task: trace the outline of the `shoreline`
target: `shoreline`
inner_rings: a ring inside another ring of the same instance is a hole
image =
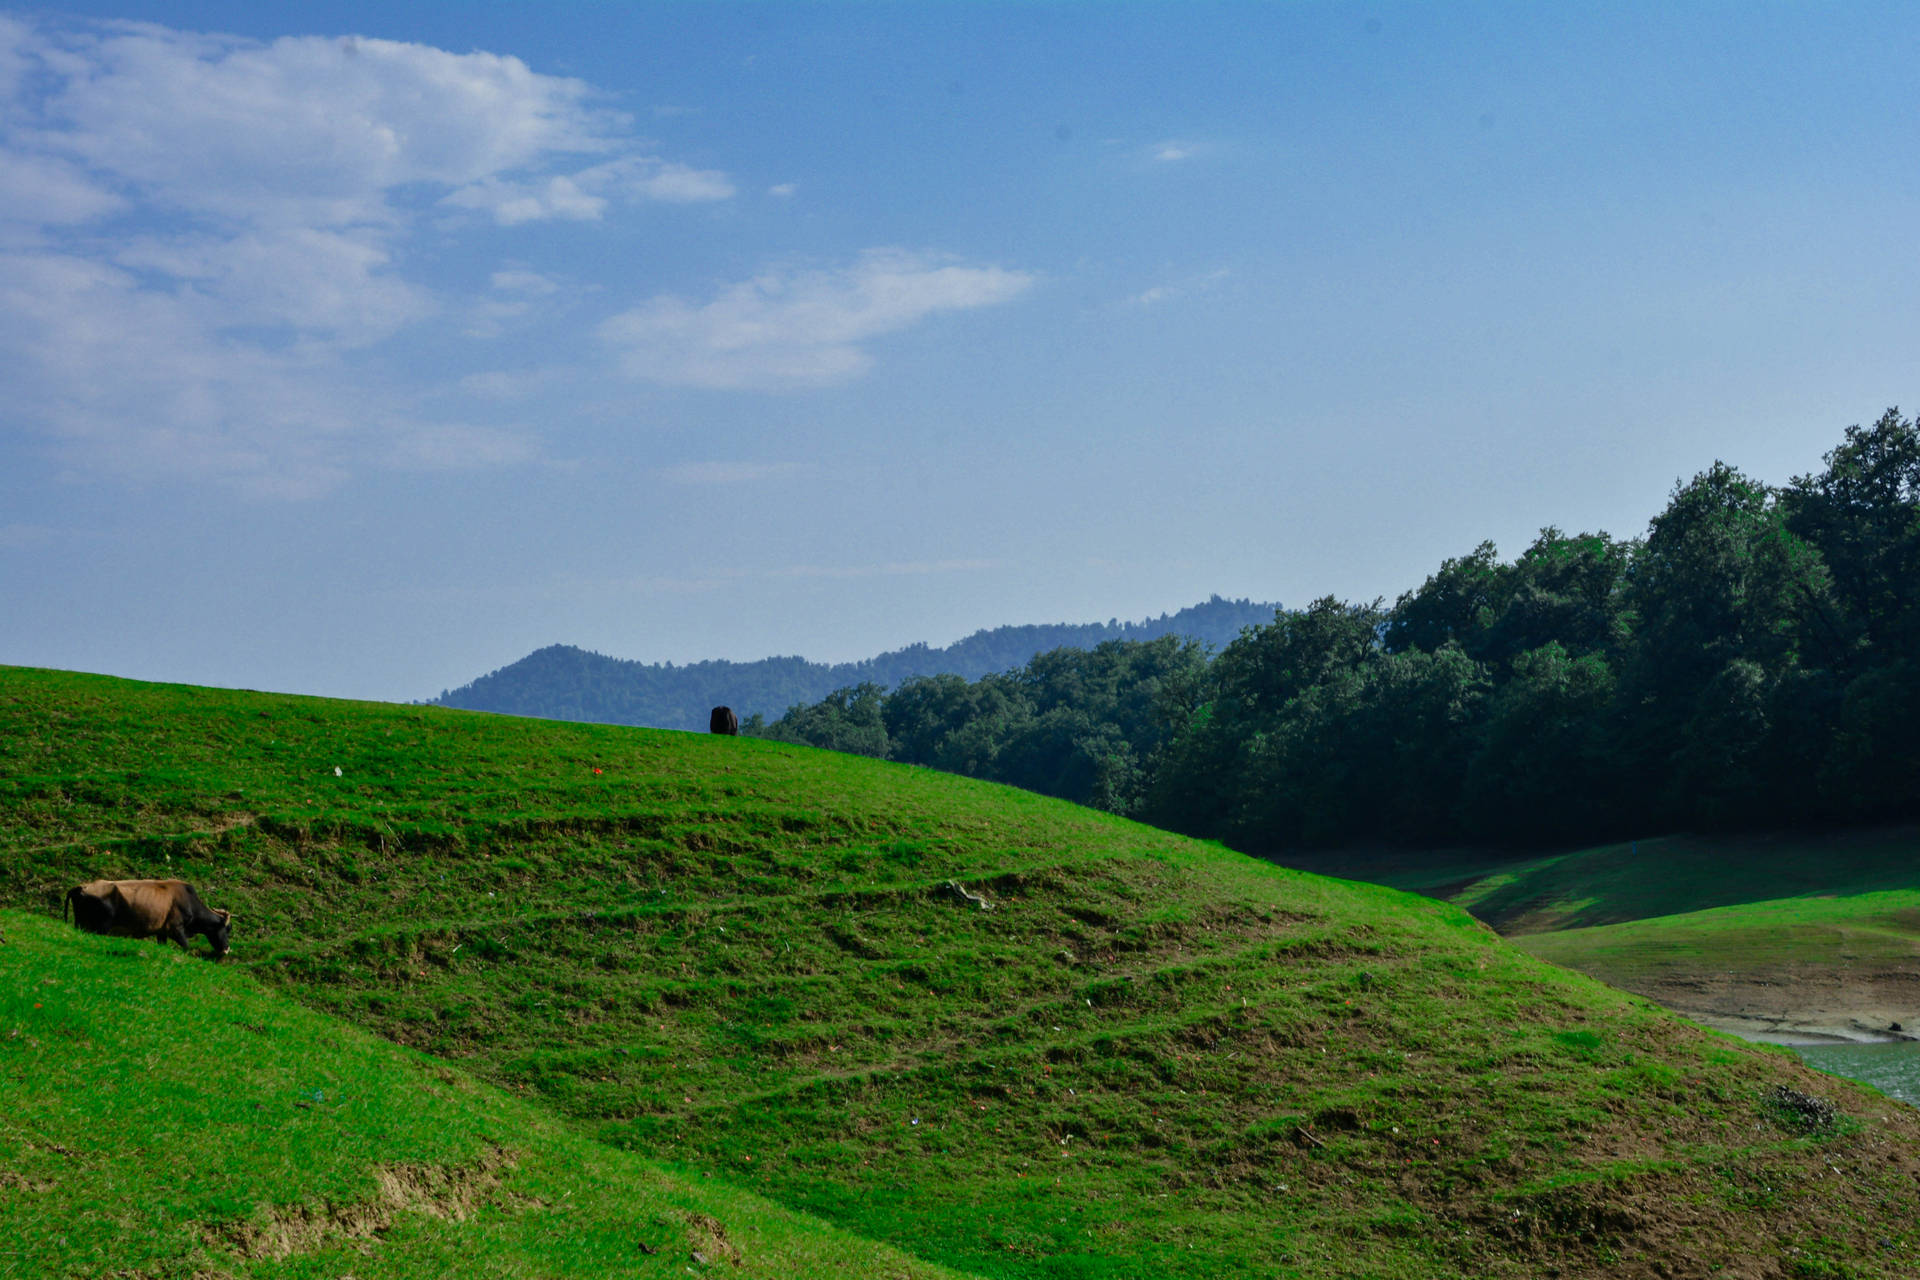
[[[1796,966],[1792,969],[1686,974],[1671,971],[1622,986],[1698,1023],[1746,1040],[1786,1046],[1801,1045],[1894,1043],[1920,1040],[1920,974],[1899,970],[1859,970],[1849,966]]]
[[[1830,1015],[1793,1016],[1739,1015],[1685,1009],[1669,1005],[1672,1011],[1710,1028],[1748,1041],[1788,1047],[1845,1044],[1913,1043],[1920,1040],[1920,1036],[1904,1030],[1906,1024],[1891,1020],[1873,1024],[1857,1016],[1835,1021]]]

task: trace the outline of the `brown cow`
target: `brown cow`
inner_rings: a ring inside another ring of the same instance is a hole
[[[710,734],[738,735],[739,731],[737,716],[730,707],[726,706],[713,707],[710,718]]]
[[[231,912],[207,908],[189,884],[176,880],[98,880],[69,890],[63,909],[63,920],[70,907],[76,927],[94,933],[160,940],[170,938],[186,950],[190,934],[202,934],[212,944],[215,960],[225,955],[229,948]]]

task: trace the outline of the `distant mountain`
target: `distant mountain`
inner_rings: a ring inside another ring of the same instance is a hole
[[[977,632],[942,649],[919,643],[858,662],[828,665],[789,655],[739,663],[717,659],[682,666],[617,659],[568,645],[553,645],[431,700],[435,705],[555,719],[705,731],[712,706],[729,704],[743,720],[755,712],[773,718],[797,703],[813,703],[836,689],[869,681],[891,687],[914,675],[955,674],[971,679],[1025,665],[1035,654],[1062,647],[1089,648],[1110,640],[1148,640],[1175,633],[1220,648],[1235,639],[1244,627],[1271,622],[1280,605],[1214,596],[1206,602],[1139,622],[1002,626]]]

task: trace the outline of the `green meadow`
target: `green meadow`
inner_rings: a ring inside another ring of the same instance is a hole
[[[1911,1007],[1920,991],[1901,991],[1909,975],[1920,974],[1920,829],[1904,826],[1864,830],[1663,837],[1518,860],[1473,850],[1393,855],[1323,857],[1307,864],[1334,874],[1349,874],[1442,899],[1468,909],[1532,954],[1697,1013],[1707,1013],[1713,987],[1724,980],[1756,986],[1788,989],[1763,1003],[1786,1011],[1795,988],[1830,1014],[1852,999],[1865,1006]],[[1725,1013],[1743,1002],[1720,993]]]
[[[0,667],[0,1080],[0,1240],[0,1276],[876,1275],[961,1273],[985,1277],[1911,1275],[1920,1265],[1920,1113],[1773,1051],[1732,1041],[1508,945],[1457,905],[1291,871],[1083,808],[951,775],[773,742],[172,686]],[[57,922],[64,889],[88,878],[179,875],[236,916],[232,959],[218,966],[167,947],[80,935]]]
[[[1516,857],[1478,849],[1321,855],[1299,859],[1299,865],[1328,875],[1352,876],[1463,905],[1506,937],[1595,927],[1781,899],[1807,898],[1835,900],[1884,891],[1920,889],[1920,828],[1902,826],[1838,831],[1671,835],[1591,847],[1544,856]]]
[[[1531,935],[1518,941],[1530,953],[1630,988],[1693,975],[1753,972],[1805,972],[1815,969],[1856,970],[1866,975],[1890,970],[1920,971],[1920,890],[1906,889],[1834,897],[1814,896],[1765,901],[1602,926]]]
[[[424,1056],[302,1007],[242,972],[132,940],[84,938],[39,914],[0,912],[7,943],[0,947],[0,1066],[9,1101],[0,1125],[0,1277],[115,1276],[397,1277],[461,1275],[507,1277],[682,1275],[697,1252],[716,1265],[737,1260],[763,1274],[932,1278],[952,1273],[847,1235],[697,1173],[674,1171],[586,1138],[550,1114]]]

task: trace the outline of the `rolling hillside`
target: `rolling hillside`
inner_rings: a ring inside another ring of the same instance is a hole
[[[238,916],[232,965],[168,966],[201,981],[251,979],[320,1013],[438,1057],[454,1077],[505,1089],[574,1136],[814,1215],[859,1238],[974,1275],[1003,1277],[1911,1275],[1919,1258],[1920,1113],[1770,1051],[1722,1038],[1504,944],[1457,907],[1290,871],[1094,812],[962,778],[783,744],[0,670],[0,901],[51,918],[67,885],[94,876],[181,875]],[[95,1158],[136,1162],[162,1139],[137,1108]],[[37,922],[21,936],[84,958],[160,949],[50,934]],[[244,1208],[181,1210],[226,1222]],[[236,1055],[205,1056],[217,1082]]]
[[[1668,836],[1514,860],[1474,851],[1322,856],[1304,864],[1330,874],[1349,875],[1441,898],[1467,908],[1535,956],[1576,969],[1720,1028],[1746,1035],[1795,1040],[1910,1038],[1920,1034],[1920,827],[1895,826],[1851,830]]]
[[[1516,857],[1475,850],[1340,853],[1289,858],[1289,864],[1321,873],[1364,880],[1439,898],[1467,908],[1506,937],[1578,929],[1810,895],[1841,897],[1892,890],[1920,889],[1920,827],[1894,826],[1811,832],[1747,832],[1713,835],[1675,835],[1614,843],[1541,856]]]
[[[731,1264],[755,1274],[898,1280],[954,1274],[858,1239],[695,1173],[676,1172],[587,1139],[549,1114],[437,1063],[300,1007],[240,972],[135,941],[84,937],[39,914],[0,911],[0,1075],[8,1102],[0,1122],[0,1277],[104,1276],[401,1277],[461,1275],[509,1278],[684,1276],[689,1268]]]

